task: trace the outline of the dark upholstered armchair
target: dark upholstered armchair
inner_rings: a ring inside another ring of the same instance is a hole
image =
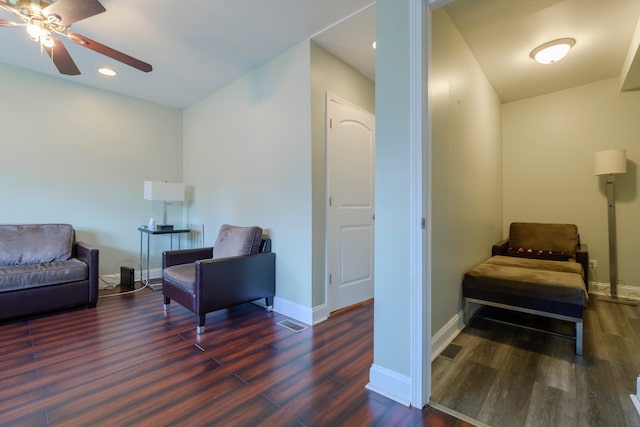
[[[170,301],[174,300],[194,313],[198,316],[197,334],[204,333],[206,313],[259,299],[265,298],[268,312],[272,309],[275,292],[275,253],[271,253],[271,240],[262,236],[262,229],[258,227],[238,227],[224,224],[220,230],[214,247],[169,251],[163,252],[163,265],[162,286],[165,310],[169,308]]]

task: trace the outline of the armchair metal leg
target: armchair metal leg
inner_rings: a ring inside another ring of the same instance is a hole
[[[202,315],[198,315],[199,320],[198,318],[197,334],[199,335],[204,333],[205,331],[205,326],[206,314],[200,314]]]
[[[268,312],[272,312],[273,310],[273,302],[274,298],[272,297],[265,297],[266,307],[266,311]]]
[[[164,297],[164,301],[163,308],[164,310],[168,310],[169,308],[170,300],[171,299],[165,296]]]

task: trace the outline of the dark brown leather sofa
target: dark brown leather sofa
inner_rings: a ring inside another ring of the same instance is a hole
[[[76,306],[95,307],[98,299],[99,257],[99,250],[75,240],[75,232],[72,226],[67,224],[27,224],[23,225],[0,225],[0,319],[5,319],[59,310]]]

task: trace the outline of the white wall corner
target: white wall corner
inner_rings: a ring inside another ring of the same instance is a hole
[[[456,315],[451,318],[449,322],[438,331],[432,338],[432,350],[431,361],[433,361],[455,338],[462,330],[464,327],[463,311],[461,310]]]
[[[312,317],[313,317],[313,321],[312,325],[315,325],[324,321],[326,321],[329,317],[329,313],[328,308],[326,304],[322,304],[313,308],[313,312]]]
[[[410,377],[380,366],[372,364],[370,371],[370,380],[366,387],[369,390],[393,400],[410,408],[412,392],[412,386]]]

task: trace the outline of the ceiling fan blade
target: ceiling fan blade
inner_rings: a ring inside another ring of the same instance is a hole
[[[153,69],[151,65],[121,52],[101,44],[77,33],[68,33],[67,37],[73,42],[123,63],[144,72],[149,72]]]
[[[0,26],[5,27],[11,27],[18,26],[19,24],[13,21],[6,20],[2,19],[0,19]]]
[[[70,75],[81,75],[80,71],[71,57],[68,51],[60,39],[53,38],[55,45],[52,47],[43,46],[58,70],[61,74]]]
[[[14,14],[19,15],[20,11],[16,8],[15,7],[8,4],[3,1],[0,1],[0,9],[3,9],[8,11]]]
[[[98,0],[58,0],[42,10],[43,16],[56,15],[61,18],[60,24],[66,26],[70,25],[73,23],[98,14],[105,12],[106,10]]]

